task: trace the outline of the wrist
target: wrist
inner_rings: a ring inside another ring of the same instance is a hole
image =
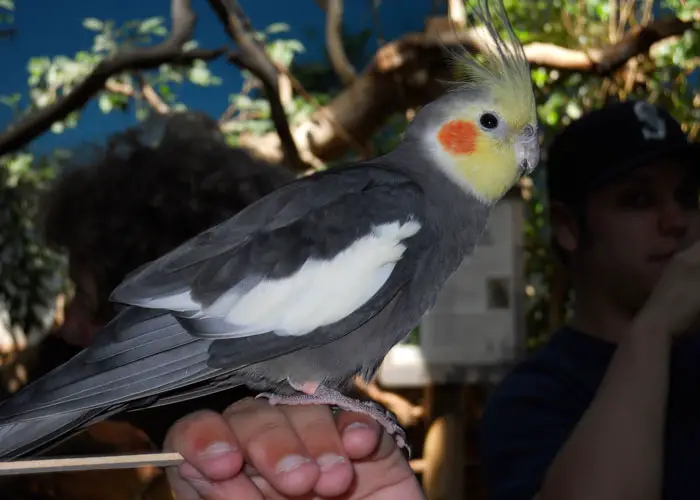
[[[631,325],[631,331],[634,336],[646,336],[668,338],[673,334],[671,326],[669,323],[669,312],[662,313],[658,307],[653,307],[652,304],[647,304],[642,308],[634,318]]]
[[[663,350],[672,343],[673,336],[673,332],[664,318],[649,311],[642,310],[634,319],[631,326],[628,337],[635,343],[641,342],[646,345],[650,345],[654,349],[659,349]]]

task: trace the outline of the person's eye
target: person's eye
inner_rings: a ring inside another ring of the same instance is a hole
[[[685,188],[687,189],[681,189],[677,192],[676,199],[682,208],[689,210],[696,210],[700,204],[700,194],[697,189]]]
[[[654,202],[653,196],[649,192],[641,190],[635,190],[622,193],[619,198],[620,205],[626,208],[643,209],[653,206]]]

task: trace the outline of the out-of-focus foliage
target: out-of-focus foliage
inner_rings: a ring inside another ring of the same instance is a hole
[[[12,332],[15,340],[20,341],[23,335],[39,334],[51,324],[53,309],[53,299],[61,290],[61,275],[56,272],[61,269],[62,259],[42,245],[36,233],[35,218],[37,214],[37,191],[53,174],[50,163],[46,158],[36,162],[30,154],[22,153],[0,159],[0,303],[0,327]]]
[[[611,97],[647,96],[667,106],[694,138],[698,135],[700,99],[697,94],[697,68],[700,57],[700,40],[696,32],[654,45],[651,57],[639,57],[612,78],[540,69],[533,70],[540,119],[544,129],[545,146],[559,128]],[[36,285],[59,269],[56,258],[42,248],[31,220],[36,209],[33,195],[54,173],[52,156],[37,160],[24,151],[3,158],[0,182],[3,251],[12,256],[13,270],[0,263],[0,295],[10,306],[13,323],[26,327],[36,322],[27,304],[46,304],[51,302],[54,290]],[[629,28],[659,16],[673,14],[688,20],[700,16],[700,0],[638,0],[634,2],[615,0],[583,0],[577,3],[565,0],[504,0],[512,23],[523,42],[548,42],[574,49],[597,48],[618,41]],[[161,42],[168,34],[163,18],[157,17],[117,24],[112,20],[85,18],[84,27],[94,33],[93,45],[72,55],[49,57],[38,55],[27,62],[29,102],[23,103],[20,94],[1,97],[2,103],[14,109],[17,116],[54,102],[57,97],[69,91],[105,57],[127,47]],[[544,184],[545,168],[541,168],[534,179],[526,201],[527,328],[534,345],[550,332],[550,307],[560,307],[560,301],[548,291],[552,273]],[[164,103],[174,110],[187,107],[178,97],[178,85],[191,84],[205,89],[222,83],[203,60],[188,69],[166,66],[136,75],[127,73],[114,77],[96,98],[102,113],[133,113],[140,121],[152,113],[152,106],[141,97],[140,86],[149,85]],[[301,42],[285,36],[290,27],[280,21],[257,33],[273,60],[290,71],[306,90],[304,94],[283,87],[283,102],[292,124],[304,118],[343,89],[327,61],[301,65],[294,58],[305,50]],[[269,105],[254,77],[245,73],[242,89],[230,96],[229,107],[222,111],[222,121],[233,145],[239,133],[261,134],[273,131]],[[369,44],[370,31],[344,35],[347,57],[358,70],[367,64],[376,47]],[[394,116],[372,140],[373,153],[380,154],[395,144],[407,121],[407,116]],[[74,113],[52,127],[53,134],[79,125],[80,113]],[[0,0],[0,27],[11,20],[12,0]],[[187,50],[198,46],[192,41]],[[315,43],[324,43],[320,35]]]
[[[153,17],[148,19],[131,20],[118,27],[114,21],[86,18],[83,22],[84,27],[94,33],[93,45],[88,49],[79,51],[71,57],[60,55],[52,58],[41,56],[31,58],[27,65],[31,102],[25,109],[26,113],[35,108],[42,108],[54,102],[56,98],[69,92],[106,57],[129,48],[160,43],[168,34],[162,17]],[[140,97],[139,88],[145,84],[157,90],[162,100],[174,110],[187,108],[177,98],[174,85],[189,82],[202,87],[221,84],[220,78],[213,74],[204,61],[197,61],[191,68],[176,68],[164,63],[157,71],[141,73],[138,80],[133,74],[125,73],[111,78],[107,83],[107,90],[99,94],[96,98],[100,108],[105,114],[113,111],[128,111],[131,105],[138,119],[145,119],[153,109]],[[59,133],[68,128],[75,128],[79,119],[79,112],[70,114],[64,121],[53,123],[52,132]],[[186,45],[185,50],[198,48],[194,40]]]
[[[608,98],[646,98],[666,107],[683,125],[692,138],[697,139],[700,122],[700,98],[698,94],[698,71],[700,59],[700,37],[696,31],[688,31],[684,36],[663,41],[653,46],[649,57],[641,56],[631,61],[625,69],[610,77],[601,77],[578,73],[569,74],[539,68],[532,71],[537,96],[539,117],[544,129],[545,148],[559,129],[588,110],[601,106]],[[533,41],[548,42],[574,49],[584,50],[598,48],[617,42],[631,28],[648,23],[653,12],[657,17],[675,15],[684,20],[697,19],[700,14],[700,0],[676,0],[624,2],[605,0],[588,0],[581,2],[570,2],[565,0],[524,2],[517,0],[504,0],[513,24],[524,43]],[[544,186],[546,168],[538,169],[527,205],[526,248],[526,262],[528,306],[527,329],[532,347],[543,340],[556,325],[549,324],[550,307],[562,307],[561,298],[551,296],[549,288],[554,271]]]
[[[225,131],[230,134],[233,143],[236,135],[242,132],[260,134],[274,131],[274,127],[271,117],[269,104],[263,93],[259,92],[261,87],[256,78],[247,71],[243,71],[244,80],[242,92],[230,95],[229,102],[230,106],[227,115],[228,122]],[[256,33],[258,40],[265,44],[268,56],[276,63],[282,67],[287,68],[293,63],[295,55],[304,52],[304,45],[297,39],[272,38],[271,36],[288,32],[290,28],[287,24],[281,22],[272,24],[262,31]],[[281,99],[291,126],[309,115],[315,108],[303,97],[294,93],[291,99]]]
[[[68,290],[64,260],[43,246],[36,224],[38,195],[54,177],[58,161],[71,152],[60,150],[39,159],[27,151],[4,156],[0,161],[0,308],[0,328],[27,333],[47,327],[57,293]],[[95,33],[92,46],[71,56],[35,56],[27,62],[29,103],[24,103],[20,93],[0,96],[0,104],[9,107],[17,118],[36,109],[50,105],[59,97],[69,92],[105,57],[130,47],[160,43],[168,34],[163,18],[155,17],[129,21],[118,27],[114,21],[89,18],[83,20],[84,28]],[[117,75],[109,80],[105,90],[95,97],[100,110],[105,114],[114,112],[133,113],[138,120],[145,120],[154,109],[141,98],[139,90],[144,83],[152,88],[166,105],[174,110],[186,109],[186,105],[177,98],[177,85],[188,83],[204,88],[221,84],[221,79],[212,72],[205,61],[197,61],[190,67],[180,69],[164,63],[156,71]],[[266,100],[255,93],[258,84],[248,74],[242,91],[230,97],[239,109],[229,111],[234,119],[228,132],[234,143],[236,135],[242,131],[258,133],[274,130]],[[269,54],[279,65],[288,66],[296,53],[304,50],[299,41],[271,37],[287,30],[289,26],[277,22],[258,35],[265,43]],[[80,113],[76,112],[51,127],[51,133],[58,134],[79,125]],[[286,106],[291,117],[302,117],[312,109],[303,99],[296,98]],[[0,9],[13,6],[9,0],[0,0]],[[197,48],[197,42],[187,43],[186,50]],[[327,95],[320,95],[319,102],[327,102]]]
[[[0,0],[0,29],[7,28],[12,25],[14,19],[13,12],[15,7],[14,4],[14,0]]]

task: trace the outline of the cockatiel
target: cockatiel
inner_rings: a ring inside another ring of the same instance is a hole
[[[369,381],[390,349],[406,336],[433,305],[443,284],[477,245],[492,208],[522,175],[533,172],[539,161],[538,125],[528,62],[501,3],[479,0],[478,14],[484,22],[492,50],[481,61],[464,51],[453,56],[461,81],[435,101],[423,107],[409,125],[400,144],[391,152],[375,159],[329,169],[298,179],[131,274],[113,291],[112,300],[124,306],[96,337],[93,345],[0,404],[0,459],[13,459],[52,445],[93,423],[120,412],[172,403],[245,384],[275,404],[325,404],[374,416],[403,445],[403,433],[388,413],[375,405],[351,399],[342,393],[357,374]],[[496,29],[496,21],[504,23],[505,40]]]

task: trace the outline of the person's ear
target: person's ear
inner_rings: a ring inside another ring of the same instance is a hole
[[[568,253],[575,251],[579,245],[580,230],[577,218],[572,210],[567,206],[559,202],[552,202],[550,209],[550,220],[552,232],[552,236],[556,244]]]

